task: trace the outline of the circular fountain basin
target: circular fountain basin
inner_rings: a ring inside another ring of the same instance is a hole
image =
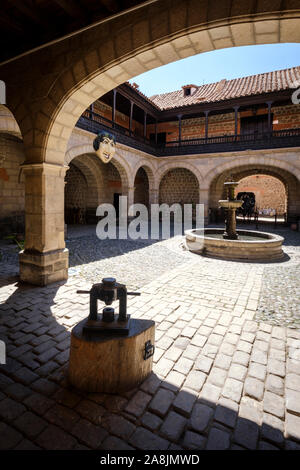
[[[284,253],[282,249],[282,245],[284,238],[278,235],[263,232],[244,230],[236,230],[239,238],[236,240],[223,239],[224,229],[212,228],[206,228],[204,229],[195,229],[185,231],[186,242],[188,249],[192,252],[207,256],[230,260],[247,260],[268,261],[279,260],[284,257]]]
[[[219,206],[222,207],[229,209],[237,209],[241,207],[243,203],[243,201],[241,200],[219,200]]]

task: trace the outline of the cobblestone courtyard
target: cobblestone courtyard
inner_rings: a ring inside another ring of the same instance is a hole
[[[2,259],[0,267],[0,335],[7,344],[7,364],[0,366],[0,449],[170,449],[300,449],[300,233],[284,229],[276,230],[285,237],[286,258],[283,262],[269,264],[232,262],[203,258],[185,251],[180,237],[155,243],[136,241],[98,242],[89,228],[69,230],[67,245],[70,251],[70,276],[68,281],[41,289],[17,284],[17,257],[8,246],[2,247]],[[106,275],[115,276],[118,281],[126,283],[129,289],[140,289],[142,296],[129,299],[129,312],[136,318],[154,319],[156,323],[156,348],[153,373],[139,388],[123,395],[84,394],[68,387],[66,376],[70,331],[73,325],[88,314],[88,296],[77,295],[76,290],[100,281]]]

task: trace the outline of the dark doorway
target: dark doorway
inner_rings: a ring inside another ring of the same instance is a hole
[[[122,194],[116,193],[114,193],[113,201],[113,205],[116,211],[116,216],[118,219],[119,215],[119,199],[121,195]]]
[[[241,134],[260,134],[268,132],[268,116],[267,114],[265,115],[255,116],[251,117],[241,118]],[[272,121],[272,115],[271,117],[271,123]]]
[[[158,145],[162,145],[166,143],[166,132],[159,132],[161,133],[157,133],[157,143]],[[151,133],[150,136],[150,141],[153,143],[155,143],[155,133]]]

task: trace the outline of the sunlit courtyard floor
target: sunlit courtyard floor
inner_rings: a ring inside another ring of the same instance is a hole
[[[158,241],[101,241],[96,238],[94,227],[69,227],[67,245],[70,251],[69,281],[42,288],[18,285],[17,280],[17,254],[9,244],[1,243],[2,260],[0,266],[0,335],[7,345],[7,364],[0,366],[0,448],[29,449],[41,448],[50,449],[182,449],[300,449],[300,313],[299,309],[300,249],[300,233],[277,227],[276,232],[285,237],[284,249],[286,256],[283,262],[268,264],[214,260],[186,252],[182,236]],[[156,323],[156,348],[153,373],[139,388],[128,393],[113,397],[102,394],[83,394],[69,387],[66,378],[71,328],[88,314],[88,296],[76,295],[76,289],[88,287],[109,274],[132,289],[139,289],[143,295],[129,300],[129,311],[133,317],[154,319]]]

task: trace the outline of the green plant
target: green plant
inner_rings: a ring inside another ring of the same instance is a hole
[[[18,234],[12,234],[5,237],[3,238],[6,240],[12,240],[18,247],[20,251],[24,249],[25,240],[18,240],[17,235]]]

